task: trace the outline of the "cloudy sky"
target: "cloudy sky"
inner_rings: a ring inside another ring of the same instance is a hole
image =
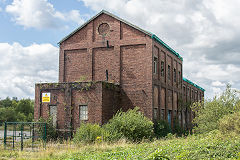
[[[170,0],[66,0],[0,0],[0,98],[10,97],[29,98],[34,98],[34,84],[37,82],[58,82],[58,47],[57,43],[64,37],[80,25],[103,9],[113,13],[126,20],[138,26],[155,34],[180,54],[183,58],[183,72],[184,76],[202,87],[206,89],[205,96],[211,98],[223,90],[228,82],[235,88],[240,89],[240,0]]]

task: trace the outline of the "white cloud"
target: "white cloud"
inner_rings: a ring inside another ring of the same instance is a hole
[[[213,81],[211,85],[217,87],[222,87],[227,85],[219,81]]]
[[[58,80],[58,49],[50,44],[34,44],[25,47],[18,43],[9,44],[7,43],[0,43],[0,69],[1,67],[0,74],[0,97],[4,98],[9,95],[14,96],[21,98],[26,97],[34,98],[34,84],[37,82],[53,82]]]
[[[186,77],[206,89],[206,97],[211,98],[217,92],[225,88],[221,85],[233,82],[233,87],[240,89],[240,59],[238,58],[240,55],[240,23],[239,18],[240,12],[239,8],[240,4],[240,0],[232,0],[228,1],[222,0],[200,0],[196,1],[188,0],[174,0],[170,1],[162,0],[159,1],[155,0],[141,1],[143,0],[101,0],[82,0],[86,6],[97,12],[103,9],[105,9],[123,18],[130,22],[150,31],[155,34],[183,56],[183,72]]]
[[[13,15],[13,21],[15,21],[17,25],[18,24],[23,26],[26,28],[36,28],[40,29],[45,28],[59,28],[64,27],[63,21],[71,21],[76,22],[79,24],[83,23],[83,19],[82,19],[80,14],[78,10],[73,10],[69,12],[63,13],[59,11],[56,10],[53,5],[46,0],[13,0],[12,4],[8,5],[6,8],[6,12],[7,12]]]
[[[235,1],[231,1],[231,4],[225,1],[204,1],[204,3],[197,1],[193,3],[189,0],[179,1],[180,0],[168,1],[142,1],[138,0],[122,1],[111,1],[105,0],[104,3],[96,0],[83,0],[85,5],[97,11],[103,8],[115,13],[124,18],[150,31],[155,33],[162,39],[168,43],[176,50],[183,51],[179,53],[184,57],[183,63],[185,76],[205,88],[207,96],[212,97],[218,89],[212,89],[211,84],[216,81],[220,81],[225,83],[234,82],[234,84],[239,84],[240,74],[239,60],[240,50],[237,48],[238,44],[236,44],[240,38],[239,29],[240,25],[237,20],[240,12],[236,7],[239,2]],[[224,4],[229,7],[224,7],[224,9],[228,16],[223,16],[225,15],[215,9],[222,11]],[[114,5],[120,6],[115,9]],[[229,23],[229,21],[235,22],[237,23]]]

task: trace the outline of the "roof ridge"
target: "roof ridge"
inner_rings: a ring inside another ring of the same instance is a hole
[[[101,11],[87,21],[83,24],[77,28],[69,34],[63,38],[63,39],[58,42],[58,44],[60,44],[71,36],[84,27],[93,20],[99,16],[103,13],[104,13],[114,18],[115,18],[120,21],[127,24],[128,25],[148,35],[151,37],[153,35],[152,33],[145,30],[125,20],[105,10],[101,10]]]

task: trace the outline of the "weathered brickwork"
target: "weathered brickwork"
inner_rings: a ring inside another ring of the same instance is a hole
[[[36,120],[41,117],[48,118],[50,111],[50,106],[57,106],[57,128],[61,130],[62,129],[74,129],[74,130],[80,126],[80,119],[79,110],[80,106],[84,105],[88,105],[88,119],[84,122],[97,123],[102,124],[107,122],[119,109],[118,107],[120,94],[120,89],[118,85],[113,84],[99,81],[100,82],[84,82],[62,83],[53,83],[49,84],[45,83],[41,84],[36,84],[35,88],[36,88],[35,102],[34,119]],[[51,98],[50,103],[41,102],[41,93],[51,92]]]
[[[154,121],[161,119],[168,121],[173,125],[174,118],[178,117],[182,126],[185,126],[189,120],[194,116],[187,116],[183,114],[187,111],[180,110],[180,99],[186,103],[188,100],[195,101],[203,98],[203,91],[183,81],[182,72],[182,60],[180,56],[159,40],[154,39],[152,34],[137,27],[105,11],[102,11],[82,26],[66,37],[59,43],[60,47],[59,58],[59,83],[55,84],[37,84],[35,94],[35,120],[42,116],[45,118],[49,116],[49,106],[53,105],[57,105],[57,124],[59,129],[66,129],[71,128],[75,130],[80,124],[79,106],[88,106],[88,115],[87,122],[103,124],[107,122],[120,108],[125,111],[138,105],[145,116]],[[194,98],[184,95],[182,86],[189,87],[202,95],[198,98]],[[41,92],[51,92],[51,103],[41,103]],[[84,89],[89,83],[92,87],[88,90]]]

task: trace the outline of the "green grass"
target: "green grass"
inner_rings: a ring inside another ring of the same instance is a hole
[[[168,138],[152,141],[154,142],[142,142],[137,144],[133,143],[129,143],[125,141],[121,141],[117,143],[111,144],[104,143],[87,145],[81,144],[77,145],[72,143],[71,141],[67,141],[61,144],[59,143],[48,143],[47,150],[41,149],[36,152],[22,151],[24,152],[16,151],[3,151],[3,148],[0,149],[0,159],[65,159],[69,160],[94,159],[104,160],[109,159],[118,159],[122,160],[129,159],[160,159],[160,157],[166,157],[170,159],[236,159],[240,160],[240,135],[233,135],[229,136],[223,135],[216,131],[203,135],[192,135],[187,137],[177,138],[173,136],[168,136]]]

